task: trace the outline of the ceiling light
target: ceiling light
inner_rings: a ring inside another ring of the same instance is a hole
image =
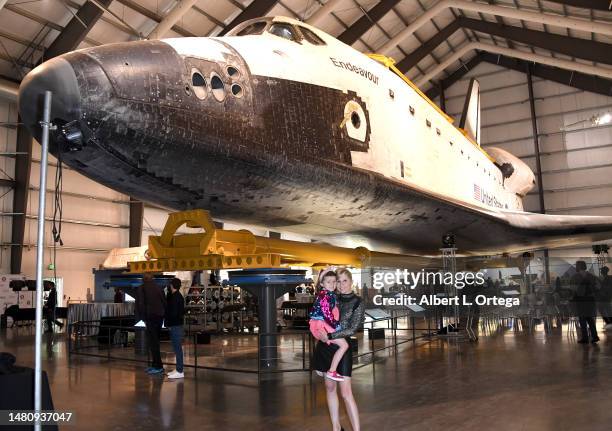
[[[605,114],[598,116],[595,122],[597,125],[601,125],[610,123],[612,120],[612,115],[609,113],[605,113]]]

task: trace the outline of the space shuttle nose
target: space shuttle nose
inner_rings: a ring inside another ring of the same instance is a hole
[[[76,75],[70,63],[62,57],[58,57],[45,62],[34,69],[25,77],[20,85],[18,103],[21,120],[28,128],[34,137],[39,140],[41,129],[39,123],[42,119],[44,95],[46,91],[52,91],[51,122],[65,124],[80,118],[81,112],[81,100]]]

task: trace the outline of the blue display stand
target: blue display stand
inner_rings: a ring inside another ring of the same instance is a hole
[[[229,284],[239,286],[258,298],[259,338],[259,365],[262,370],[275,368],[278,358],[278,344],[276,326],[277,321],[276,306],[276,299],[290,291],[302,283],[306,283],[305,270],[279,269],[271,269],[238,270],[229,272]]]

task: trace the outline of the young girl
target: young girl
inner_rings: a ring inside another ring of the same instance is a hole
[[[334,271],[329,270],[320,274],[318,281],[318,287],[314,304],[311,312],[309,321],[310,331],[315,338],[319,340],[328,333],[336,332],[339,328],[339,311],[336,305],[337,299],[334,291],[336,287],[337,276]],[[334,354],[330,367],[326,375],[327,378],[339,381],[343,381],[344,377],[337,373],[336,369],[342,357],[349,347],[346,339],[341,339],[330,340],[326,343],[332,343],[339,347]]]

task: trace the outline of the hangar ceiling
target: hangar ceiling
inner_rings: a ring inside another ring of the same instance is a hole
[[[40,61],[73,49],[142,38],[222,35],[242,21],[259,16],[285,15],[308,21],[361,51],[385,53],[397,60],[399,68],[434,98],[442,88],[450,86],[480,62],[492,62],[518,71],[533,63],[532,74],[585,90],[607,95],[612,95],[612,13],[610,0],[329,0],[218,0],[213,2],[202,0],[33,0],[0,0],[0,75],[5,79],[17,82]]]

